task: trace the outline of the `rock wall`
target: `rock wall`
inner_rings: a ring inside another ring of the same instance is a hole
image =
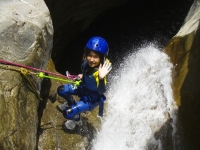
[[[199,111],[200,105],[200,64],[200,41],[199,43],[200,37],[200,23],[199,25],[200,17],[200,0],[195,0],[187,16],[183,25],[179,31],[168,43],[165,48],[165,52],[170,56],[171,60],[174,65],[174,69],[173,74],[174,74],[173,81],[173,85],[172,85],[174,93],[174,97],[179,108],[179,120],[178,124],[180,129],[183,133],[182,137],[185,137],[185,141],[189,141],[190,149],[200,149],[199,143],[200,141],[200,132],[199,128],[200,124],[200,115]]]
[[[0,59],[38,68],[45,69],[48,61],[49,61],[51,54],[53,38],[53,27],[49,11],[43,0],[31,0],[27,1],[21,0],[5,0],[0,2]],[[36,149],[37,141],[38,113],[40,82],[41,82],[35,75],[31,76],[27,74],[22,75],[18,67],[9,66],[6,69],[4,64],[0,64],[0,132],[0,149],[17,150]]]

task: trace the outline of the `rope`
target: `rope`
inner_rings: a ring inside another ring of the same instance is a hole
[[[47,78],[51,79],[58,80],[66,82],[71,83],[77,86],[79,86],[81,81],[82,80],[74,81],[66,79],[56,78],[57,77],[47,76],[43,74],[45,73],[40,72],[36,74],[38,75],[37,76],[41,78]]]
[[[0,65],[0,68],[7,70],[12,70],[20,73],[24,76],[31,86],[36,96],[41,100],[42,100],[38,94],[37,89],[35,85],[33,83],[27,76],[27,75],[31,75],[32,74],[37,76],[38,77],[43,78],[47,78],[51,79],[58,80],[74,84],[75,86],[79,86],[81,82],[81,80],[77,80],[75,81],[71,79],[66,79],[67,78],[66,77],[61,75],[60,77],[63,77],[61,78],[59,78],[51,76],[44,75],[44,73],[42,72],[36,73],[26,69],[23,67],[16,69],[18,68],[13,67],[6,65],[8,66],[4,66]],[[14,64],[10,62],[9,63],[9,65],[13,65],[19,67],[24,65]],[[3,61],[4,63],[2,64],[8,64],[8,62],[7,61]],[[28,68],[33,70],[33,69],[34,68],[30,67],[25,66]],[[42,71],[40,70],[35,68],[34,70],[36,71]],[[51,73],[51,74],[55,75],[59,76],[58,75],[56,74]],[[0,60],[0,63],[2,63],[2,60]],[[47,71],[44,72],[47,73]],[[64,78],[65,78],[65,79],[61,79]]]
[[[21,68],[21,72],[24,74],[28,73],[35,74],[39,77],[42,78],[48,78],[62,81],[74,84],[74,85],[79,86],[80,84],[80,80],[75,80],[79,78],[78,77],[77,75],[71,75],[69,74],[66,76],[52,72],[46,71],[47,70],[43,70],[36,68],[32,67],[23,65],[22,64],[18,64],[13,62],[11,62],[4,60],[0,60],[0,63],[3,64],[13,66],[24,68],[22,70]],[[53,76],[47,76],[42,73],[45,73],[50,74],[56,76],[61,78],[51,77]],[[41,73],[37,74],[33,72],[26,70],[27,69],[34,71],[39,72]]]
[[[77,75],[70,75],[66,76],[52,72],[44,70],[43,70],[36,68],[28,66],[22,65],[23,64],[19,64],[12,62],[11,62],[4,60],[0,60],[0,63],[3,64],[13,66],[25,68],[33,71],[41,72],[49,74],[60,77],[65,78],[72,80],[75,78],[77,78]]]
[[[24,76],[31,86],[32,88],[33,86],[34,93],[36,93],[38,94],[36,94],[39,99],[42,100],[39,95],[37,92],[37,88],[36,87],[33,83],[34,82],[30,82],[32,81],[27,77],[28,74],[29,76],[31,72],[27,70],[24,68],[20,68],[20,73],[24,75]],[[32,74],[33,74],[34,73],[32,73]]]
[[[29,83],[33,89],[34,92],[37,97],[41,100],[42,100],[37,92],[37,88],[36,87],[27,76],[28,75],[30,75],[30,71],[29,71],[24,68],[17,68],[19,69],[12,67],[8,66],[4,66],[0,65],[0,68],[7,70],[10,70],[18,72],[22,74]]]

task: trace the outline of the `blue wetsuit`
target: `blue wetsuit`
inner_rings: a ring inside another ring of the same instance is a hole
[[[77,115],[88,110],[91,111],[97,106],[100,105],[99,108],[99,115],[103,117],[103,102],[106,98],[103,94],[106,90],[106,81],[105,79],[101,80],[99,80],[98,73],[98,68],[93,68],[89,67],[88,63],[86,61],[83,65],[82,70],[83,75],[81,85],[77,87],[71,84],[66,84],[59,87],[58,88],[58,94],[63,97],[68,101],[69,107],[66,108],[63,112],[63,114],[66,119],[73,120],[79,120],[80,116],[78,119]],[[77,102],[74,101],[72,96],[70,95],[76,95],[80,97],[80,100]]]

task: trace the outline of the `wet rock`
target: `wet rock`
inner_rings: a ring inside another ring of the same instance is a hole
[[[25,65],[43,69],[47,67],[46,66],[51,54],[52,44],[53,30],[51,18],[48,9],[43,1],[39,0],[19,1],[7,0],[5,1],[0,1],[0,59]],[[1,133],[0,140],[0,149],[17,149],[15,150],[24,149],[36,149],[37,138],[38,114],[38,105],[40,100],[39,96],[40,84],[41,80],[34,75],[33,76],[26,74],[21,74],[18,67],[9,66],[6,70],[5,64],[0,64],[0,115],[0,129]]]
[[[179,31],[168,43],[165,48],[165,52],[169,55],[172,62],[174,66],[173,77],[173,85],[172,85],[174,93],[174,97],[179,108],[179,120],[178,125],[180,129],[179,133],[182,133],[182,139],[183,143],[188,143],[189,149],[199,149],[200,147],[199,143],[200,135],[199,129],[200,123],[200,115],[199,111],[200,105],[200,91],[199,93],[200,85],[200,68],[199,70],[200,64],[200,28],[199,24],[200,16],[200,0],[195,0],[187,16],[183,25]]]

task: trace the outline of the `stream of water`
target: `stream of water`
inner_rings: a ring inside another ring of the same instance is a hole
[[[172,88],[171,89],[172,76],[171,74],[173,67],[169,60],[168,56],[153,44],[149,44],[139,50],[139,51],[127,54],[115,73],[111,73],[110,85],[106,95],[107,97],[105,114],[102,120],[102,125],[101,130],[97,133],[96,137],[93,141],[93,150],[127,150],[132,149],[130,150],[160,149],[164,149],[160,138],[155,138],[154,134],[160,130],[165,125],[167,121],[171,120],[170,125],[172,129],[171,136],[173,138],[176,131],[176,115],[177,107],[173,99]]]

